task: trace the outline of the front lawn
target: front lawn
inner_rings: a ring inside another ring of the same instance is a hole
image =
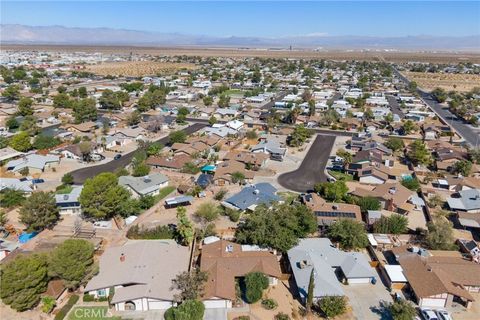
[[[351,181],[353,180],[353,176],[349,174],[343,173],[342,172],[329,170],[328,173],[332,176],[337,180],[342,181]]]
[[[167,196],[171,193],[177,188],[173,186],[167,186],[159,191],[159,193],[156,197],[156,202],[158,202]]]
[[[96,307],[77,307],[72,310],[69,315],[68,320],[102,320],[106,319],[113,320],[120,320],[120,317],[113,317],[110,313],[107,307],[95,306]]]

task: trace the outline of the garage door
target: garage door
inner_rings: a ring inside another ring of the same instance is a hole
[[[348,284],[367,284],[371,282],[371,278],[349,278],[348,280]]]
[[[207,300],[203,301],[204,304],[206,309],[224,308],[228,307],[228,304],[226,300]]]
[[[170,308],[172,305],[172,303],[167,301],[149,301],[148,304],[149,310],[164,310]]]
[[[444,307],[446,302],[446,300],[444,299],[422,299],[421,303],[421,307]]]

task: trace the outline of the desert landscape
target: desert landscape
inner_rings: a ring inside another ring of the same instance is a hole
[[[417,83],[419,87],[427,91],[430,91],[438,87],[445,89],[447,91],[455,90],[461,92],[467,92],[471,90],[475,87],[480,87],[480,75],[470,74],[462,74],[440,73],[407,72],[404,72],[405,76],[409,79]]]
[[[146,47],[124,46],[86,46],[44,45],[2,45],[2,50],[25,50],[40,51],[63,52],[91,52],[118,53],[131,54],[129,53],[165,56],[174,56],[178,55],[212,57],[233,57],[237,58],[250,57],[279,58],[322,59],[341,60],[360,60],[371,61],[406,62],[410,61],[438,63],[454,63],[463,62],[480,63],[480,54],[463,52],[459,53],[453,52],[409,52],[387,51],[338,50],[320,51],[316,51],[304,49],[293,50],[279,49],[232,48],[218,47]]]
[[[86,70],[95,74],[105,76],[109,75],[118,76],[140,77],[145,75],[166,74],[171,74],[181,70],[191,70],[196,68],[194,64],[182,63],[156,62],[149,61],[127,61],[123,62],[111,62],[88,66]]]

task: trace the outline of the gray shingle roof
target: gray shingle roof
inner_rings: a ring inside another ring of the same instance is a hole
[[[267,204],[267,205],[280,200],[280,197],[275,194],[277,190],[271,184],[267,183],[259,183],[254,185],[248,186],[243,188],[240,192],[225,200],[225,203],[235,206],[241,210],[245,210],[253,205]]]
[[[168,177],[162,174],[158,173],[153,173],[143,177],[123,176],[119,177],[119,185],[126,187],[130,187],[132,189],[137,193],[142,195],[147,194],[154,191],[158,189],[160,185],[168,181]]]
[[[448,198],[447,201],[451,209],[454,209],[468,211],[480,209],[480,189],[469,189],[467,190],[459,191],[458,194],[461,197],[457,198]]]

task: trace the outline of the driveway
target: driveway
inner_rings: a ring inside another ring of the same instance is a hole
[[[370,284],[342,285],[345,293],[348,298],[348,302],[352,309],[352,312],[356,319],[361,320],[371,320],[378,319],[385,320],[390,319],[390,316],[381,311],[380,304],[381,301],[392,302],[392,299],[386,287],[381,282],[377,272],[373,269],[376,274],[377,281],[376,285]]]
[[[293,191],[302,192],[313,190],[314,185],[318,183],[327,181],[327,177],[325,173],[325,168],[330,155],[330,153],[335,141],[335,136],[327,135],[317,135],[317,136],[300,166],[297,170],[282,174],[278,178],[278,183],[285,188]]]
[[[104,164],[72,171],[71,173],[74,179],[74,183],[79,185],[84,183],[86,179],[91,178],[103,172],[113,172],[120,168],[126,167],[131,161],[134,155],[136,150],[123,155],[120,159],[111,161]],[[196,123],[187,127],[182,130],[188,134],[191,134],[205,127],[206,124]],[[156,141],[164,145],[167,145],[169,141],[169,137],[167,136]]]

